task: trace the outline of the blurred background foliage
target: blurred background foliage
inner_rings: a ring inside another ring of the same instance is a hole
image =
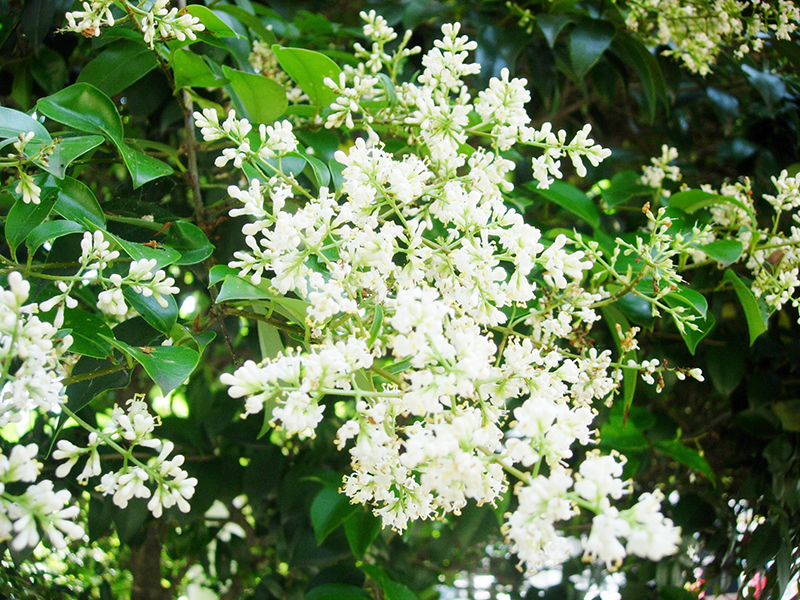
[[[315,441],[284,440],[276,433],[259,438],[260,423],[237,419],[240,408],[217,381],[233,355],[236,362],[261,358],[257,327],[214,303],[207,290],[209,264],[224,264],[242,243],[240,224],[228,218],[230,174],[213,166],[214,151],[199,151],[204,207],[193,217],[216,249],[212,259],[183,272],[180,323],[217,334],[195,375],[166,399],[150,394],[162,419],[161,436],[175,441],[199,483],[190,514],[171,513],[167,524],[152,521],[142,502],[122,514],[108,498],[91,498],[87,515],[92,546],[64,558],[46,552],[18,568],[8,552],[0,564],[0,596],[7,598],[207,598],[269,598],[354,599],[369,596],[396,600],[465,597],[574,599],[616,589],[623,599],[684,599],[750,587],[750,596],[780,599],[797,569],[800,519],[800,338],[795,311],[789,306],[771,319],[768,330],[750,346],[745,317],[733,290],[706,266],[689,272],[693,287],[706,291],[715,325],[691,355],[676,328],[655,322],[631,304],[623,317],[648,330],[640,341],[644,355],[704,370],[706,382],[665,380],[663,392],[639,385],[627,416],[620,406],[603,410],[597,421],[605,445],[629,456],[628,472],[643,491],[661,484],[672,491],[666,513],[684,529],[683,553],[658,563],[629,558],[616,576],[582,564],[578,556],[558,569],[530,579],[521,574],[503,544],[496,514],[470,506],[458,519],[417,523],[403,535],[379,530],[374,516],[335,493],[348,458],[332,444],[339,416],[333,403]],[[800,47],[795,41],[766,42],[763,52],[738,59],[725,50],[712,72],[704,77],[691,73],[625,28],[623,2],[558,0],[516,2],[464,0],[213,2],[207,4],[236,37],[203,37],[191,50],[205,59],[162,69],[144,44],[125,34],[88,39],[59,31],[72,0],[0,0],[0,105],[29,112],[39,99],[83,80],[110,95],[124,120],[125,134],[176,172],[134,188],[116,154],[101,146],[79,160],[76,170],[96,195],[105,213],[135,219],[152,214],[158,223],[193,216],[184,127],[184,99],[174,86],[177,80],[197,107],[236,104],[259,111],[258,98],[247,100],[221,67],[253,72],[248,56],[255,41],[315,49],[343,64],[354,41],[362,40],[358,11],[374,9],[398,29],[413,29],[412,43],[429,49],[444,22],[461,21],[465,33],[478,42],[476,89],[505,68],[528,81],[533,122],[574,131],[591,122],[594,138],[614,153],[577,185],[596,199],[598,229],[614,237],[642,226],[641,208],[650,193],[635,182],[642,166],[666,144],[678,148],[684,181],[692,187],[751,179],[755,199],[770,189],[769,178],[783,169],[798,171],[798,106]],[[69,391],[93,400],[81,412],[90,422],[146,385],[144,375],[116,373]],[[518,186],[513,201],[539,227],[589,230],[574,214]],[[344,142],[327,130],[310,128],[297,134],[326,160]],[[115,336],[143,346],[157,332],[140,321]],[[142,232],[122,219],[108,228],[132,240]],[[42,422],[20,430],[23,440],[44,441]],[[529,166],[521,160],[516,183],[530,180]],[[96,369],[87,357],[75,368]]]

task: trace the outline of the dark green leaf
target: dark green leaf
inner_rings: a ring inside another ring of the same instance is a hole
[[[114,239],[128,256],[135,261],[156,259],[156,264],[155,268],[159,269],[174,263],[181,257],[178,251],[168,247],[158,248],[153,248],[140,243],[130,242],[107,232],[105,235]]]
[[[77,81],[90,84],[109,96],[113,96],[121,92],[152,70],[156,68],[158,64],[155,53],[142,41],[120,40],[110,45],[84,67],[78,77]]]
[[[571,212],[586,222],[594,228],[598,227],[600,223],[600,215],[594,203],[586,194],[576,187],[570,184],[558,180],[551,183],[549,189],[539,189],[534,182],[524,184],[524,187],[535,193]]]
[[[168,334],[176,322],[178,317],[178,308],[173,296],[167,296],[163,297],[167,304],[167,306],[163,308],[153,296],[146,297],[137,293],[132,289],[126,287],[123,291],[124,297],[133,308],[152,326],[158,330]]]
[[[652,197],[654,189],[639,182],[640,175],[634,171],[628,170],[616,173],[611,179],[608,187],[601,190],[602,196],[610,208],[626,202],[632,198],[639,197]]]
[[[363,571],[380,586],[384,594],[385,600],[419,600],[415,593],[405,586],[390,579],[382,569],[376,565],[364,563],[358,566]]]
[[[119,366],[107,359],[100,359],[84,356],[76,364],[71,373],[71,377],[92,373],[100,375],[86,380],[71,384],[66,387],[67,405],[71,410],[77,412],[85,406],[96,396],[106,390],[124,387],[130,382],[130,370],[115,370]],[[62,419],[67,418],[63,414]]]
[[[230,82],[230,86],[234,93],[232,97],[237,110],[247,117],[253,124],[271,124],[284,113],[288,104],[285,89],[278,83],[264,76],[240,71],[223,66],[223,72]]]
[[[633,67],[637,74],[643,88],[648,109],[650,121],[654,122],[659,105],[667,107],[668,103],[666,85],[663,73],[655,56],[642,42],[620,29],[615,35],[611,45],[611,50],[615,53],[626,63]]]
[[[619,359],[622,364],[627,364],[629,360],[637,361],[636,351],[632,350],[624,353],[616,326],[619,325],[623,336],[630,328],[630,323],[620,308],[613,304],[601,307],[602,314],[609,326],[611,336],[617,349]],[[627,420],[626,419],[634,398],[638,374],[636,369],[631,369],[623,368],[623,421]]]
[[[38,54],[40,45],[51,28],[56,8],[56,4],[54,0],[28,0],[24,5],[22,20],[22,30]]]
[[[336,487],[325,486],[321,489],[312,503],[311,510],[311,517],[314,533],[318,544],[322,544],[329,534],[339,526],[358,509],[357,505],[351,504],[349,499],[346,495],[339,493]]]
[[[193,224],[185,221],[174,221],[167,231],[167,235],[163,242],[164,246],[180,252],[180,257],[172,262],[179,265],[188,265],[200,263],[213,253],[214,247],[200,228]]]
[[[305,594],[305,600],[363,600],[370,597],[364,590],[355,586],[347,584],[330,583],[314,587]]]
[[[302,48],[286,48],[274,45],[273,50],[280,65],[286,72],[308,96],[312,104],[321,110],[336,100],[336,92],[327,86],[323,82],[327,76],[337,83],[342,69],[332,60],[323,54]]]
[[[730,284],[733,288],[740,302],[744,311],[749,333],[751,346],[759,336],[767,330],[768,312],[764,306],[757,300],[748,286],[732,270],[727,269],[723,276],[723,282]]]
[[[214,285],[225,279],[226,276],[230,275],[234,277],[238,277],[238,270],[232,268],[226,265],[214,265],[209,272],[209,287]]]
[[[67,64],[63,57],[57,52],[43,45],[39,50],[39,57],[31,63],[30,71],[33,78],[39,86],[49,94],[54,93],[62,89],[67,80]]]
[[[536,17],[536,23],[546,39],[548,46],[552,49],[554,46],[559,34],[566,25],[574,22],[574,19],[567,15],[563,14],[541,14]]]
[[[696,317],[691,323],[698,328],[693,330],[686,322],[681,330],[678,317],[673,317],[680,333],[690,352],[694,355],[698,344],[711,330],[716,322],[713,314],[707,312],[707,302],[704,296],[689,288],[681,288],[677,291],[668,294],[663,298],[671,308],[684,307],[688,310],[682,314],[687,315],[692,314]]]
[[[232,16],[251,29],[265,42],[271,44],[276,42],[276,35],[264,25],[259,18],[237,6],[230,4],[225,5],[220,4],[216,6],[216,11],[226,13]]]
[[[747,549],[747,556],[748,566],[752,568],[763,568],[779,551],[783,537],[780,530],[776,524],[768,522],[761,523],[751,536]]]
[[[56,220],[43,223],[33,229],[26,239],[26,245],[30,254],[33,255],[44,243],[72,233],[85,231],[86,227],[79,223],[73,221],[61,220]]]
[[[105,216],[93,192],[83,183],[70,177],[65,177],[59,185],[58,195],[54,210],[64,218],[81,223],[89,222],[101,228],[105,227]]]
[[[269,300],[274,298],[274,295],[254,285],[248,280],[238,277],[238,275],[227,275],[225,279],[216,300],[219,303],[240,300]]]
[[[743,244],[736,240],[721,239],[699,247],[697,248],[701,250],[709,257],[717,261],[723,266],[727,266],[735,262],[741,257],[743,250]]]
[[[731,203],[745,210],[755,223],[755,217],[752,207],[747,206],[734,198],[727,196],[720,196],[711,192],[707,192],[700,190],[692,189],[679,192],[669,197],[669,207],[678,209],[691,214],[702,208],[724,203]]]
[[[800,400],[794,399],[784,401],[774,402],[771,407],[773,411],[779,419],[784,430],[794,432],[800,432]]]
[[[624,407],[615,404],[608,421],[600,427],[600,439],[599,446],[602,448],[614,449],[624,453],[628,452],[633,453],[643,450],[648,447],[648,442],[640,430],[632,420],[625,420]]]
[[[114,339],[114,334],[107,324],[100,318],[93,314],[79,309],[71,309],[67,308],[64,312],[64,329],[70,329],[73,339],[73,343],[70,347],[70,352],[95,358],[102,359],[113,355],[112,347],[107,339]]]
[[[44,145],[50,144],[52,139],[48,131],[39,121],[20,111],[5,107],[0,106],[0,139],[15,139],[21,133],[33,132],[34,136],[28,145],[26,153],[30,155],[35,154]]]
[[[593,20],[579,23],[569,34],[569,51],[571,64],[577,76],[582,79],[585,75],[596,63],[610,45],[616,31],[614,26],[609,22],[598,20]]]
[[[37,110],[46,116],[56,121],[85,132],[104,135],[113,141],[121,144],[123,135],[123,126],[118,112],[114,104],[108,96],[92,85],[85,83],[76,83],[52,95],[42,99],[37,104]]]
[[[198,364],[200,356],[196,350],[182,346],[159,346],[143,348],[132,346],[127,346],[126,350],[136,361],[140,363],[165,396],[184,382],[191,374]]]
[[[696,471],[703,473],[716,487],[716,480],[712,470],[706,459],[697,452],[686,446],[677,440],[663,440],[656,443],[655,447],[672,458]]]
[[[367,550],[381,530],[381,520],[375,516],[367,509],[363,509],[353,513],[344,523],[345,533],[352,552],[355,557],[362,560]]]

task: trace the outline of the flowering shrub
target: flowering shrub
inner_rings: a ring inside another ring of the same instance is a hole
[[[361,12],[360,42],[327,53],[276,43],[297,34],[268,8],[251,13],[235,5],[170,7],[167,1],[137,4],[123,0],[87,2],[66,14],[61,33],[111,40],[74,82],[40,97],[33,112],[0,107],[0,134],[11,151],[4,160],[6,211],[0,308],[2,368],[0,483],[0,538],[18,557],[41,551],[42,538],[54,549],[107,536],[113,520],[117,537],[130,547],[134,583],[160,574],[164,539],[177,573],[173,585],[213,587],[236,598],[237,569],[281,575],[285,594],[292,579],[284,528],[259,559],[247,552],[272,514],[310,481],[316,488],[302,514],[317,545],[336,544],[386,598],[413,597],[413,592],[390,576],[393,532],[435,539],[480,507],[498,517],[492,542],[528,576],[578,557],[609,572],[686,552],[700,537],[683,534],[678,507],[686,493],[674,478],[640,479],[642,450],[661,453],[716,489],[718,480],[700,445],[666,426],[641,401],[704,383],[710,361],[693,359],[717,324],[716,294],[723,286],[735,294],[751,345],[767,330],[770,314],[798,307],[800,225],[800,179],[783,169],[757,199],[749,179],[690,188],[681,153],[668,144],[639,171],[618,170],[612,151],[586,118],[562,127],[533,118],[531,83],[505,64],[485,74],[479,45],[459,22],[444,23],[429,47],[412,46],[413,31],[401,35],[374,10]],[[791,40],[797,9],[782,0],[779,5],[731,3],[722,10],[677,3],[664,8],[631,1],[624,26],[670,48],[694,73],[707,74],[723,43],[740,43],[739,55],[764,49],[763,32]],[[138,85],[161,69],[168,86],[179,125],[181,144],[139,137],[126,108]],[[609,47],[640,69],[659,68],[653,52],[624,32],[583,47],[582,21],[570,33],[571,75],[585,76]],[[537,21],[553,49],[559,32],[546,17],[511,4],[523,27]],[[319,595],[364,593],[351,579],[320,585]],[[674,336],[682,350],[666,355],[649,334]],[[796,431],[788,407],[773,408],[786,431]],[[652,77],[645,93],[654,112],[661,100]],[[94,158],[116,163],[102,174],[88,167]],[[316,452],[322,467],[292,469]],[[793,550],[782,542],[761,564]],[[330,24],[319,36],[353,35]],[[168,535],[151,518],[175,524]]]

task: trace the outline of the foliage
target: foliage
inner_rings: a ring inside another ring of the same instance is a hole
[[[800,487],[796,380],[800,257],[796,10],[791,2],[491,2],[343,3],[332,8],[294,3],[217,2],[180,9],[165,2],[32,0],[0,3],[0,131],[4,244],[0,252],[0,541],[0,592],[12,598],[196,597],[204,588],[226,598],[433,598],[445,586],[491,573],[495,592],[517,597],[538,593],[536,571],[559,569],[561,577],[542,597],[568,599],[616,580],[623,598],[675,598],[753,585],[762,596],[780,598],[797,572]]]

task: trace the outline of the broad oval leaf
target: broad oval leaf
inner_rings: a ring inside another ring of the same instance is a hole
[[[351,504],[347,496],[338,492],[336,487],[325,486],[319,492],[312,503],[311,510],[311,518],[315,536],[318,544],[322,544],[329,534],[345,521],[349,516],[359,509],[358,505]]]
[[[34,228],[27,237],[26,241],[26,245],[30,254],[34,254],[44,243],[68,234],[81,232],[86,230],[86,227],[79,223],[67,220],[57,220],[43,223]]]
[[[15,202],[6,218],[5,227],[6,239],[13,253],[29,234],[47,218],[54,207],[54,195],[57,190],[53,187],[45,188],[44,185],[39,204],[25,203],[20,199]]]
[[[331,59],[325,55],[315,51],[299,48],[287,48],[275,45],[272,48],[280,65],[286,72],[308,96],[312,104],[320,110],[328,106],[336,100],[337,96],[336,92],[324,84],[324,79],[328,77],[337,82],[341,71],[340,67]]]
[[[101,144],[105,139],[99,135],[86,135],[63,138],[56,148],[59,158],[59,163],[54,165],[51,156],[49,173],[50,172],[60,179],[64,178],[66,169],[73,161]]]
[[[80,223],[89,222],[101,228],[105,228],[105,216],[93,192],[84,183],[67,176],[59,185],[57,200],[54,209],[59,214],[65,218]]]
[[[77,81],[91,84],[101,91],[109,96],[113,96],[122,91],[158,66],[156,55],[143,41],[121,40],[110,45],[84,67],[78,77]]]
[[[616,31],[614,26],[609,22],[600,20],[593,20],[580,23],[573,28],[569,35],[569,50],[571,65],[579,79],[582,79],[585,75],[597,62],[610,45]]]
[[[285,89],[278,83],[264,76],[240,71],[224,66],[223,73],[230,82],[230,86],[235,94],[231,95],[238,111],[242,112],[252,122],[258,124],[271,124],[284,113],[288,104]]]
[[[200,355],[196,350],[182,346],[158,346],[146,348],[140,348],[129,346],[130,355],[142,365],[147,373],[159,387],[163,395],[167,395],[185,381],[192,373],[199,362]]]
[[[187,87],[201,87],[205,88],[218,87],[225,83],[225,80],[217,78],[212,70],[201,56],[185,49],[177,49],[173,54],[170,62],[174,75],[176,88]]]
[[[164,246],[179,252],[181,256],[175,260],[173,264],[184,265],[199,264],[213,253],[214,247],[209,241],[202,229],[191,223],[184,221],[174,221],[167,231],[167,235],[163,242]]]
[[[119,142],[116,145],[132,178],[134,190],[135,189],[150,181],[173,173],[173,169],[167,164],[142,152],[131,145],[124,142]]]
[[[37,110],[53,120],[85,132],[96,134],[101,134],[118,143],[122,143],[123,127],[118,111],[109,97],[97,88],[87,83],[76,83],[50,96],[40,99],[37,105]]]
[[[153,296],[144,296],[135,292],[133,289],[125,287],[123,291],[123,295],[127,301],[151,326],[160,331],[168,334],[177,321],[178,315],[178,309],[177,304],[173,296],[165,296],[164,299],[167,303],[167,307],[162,307]]]

